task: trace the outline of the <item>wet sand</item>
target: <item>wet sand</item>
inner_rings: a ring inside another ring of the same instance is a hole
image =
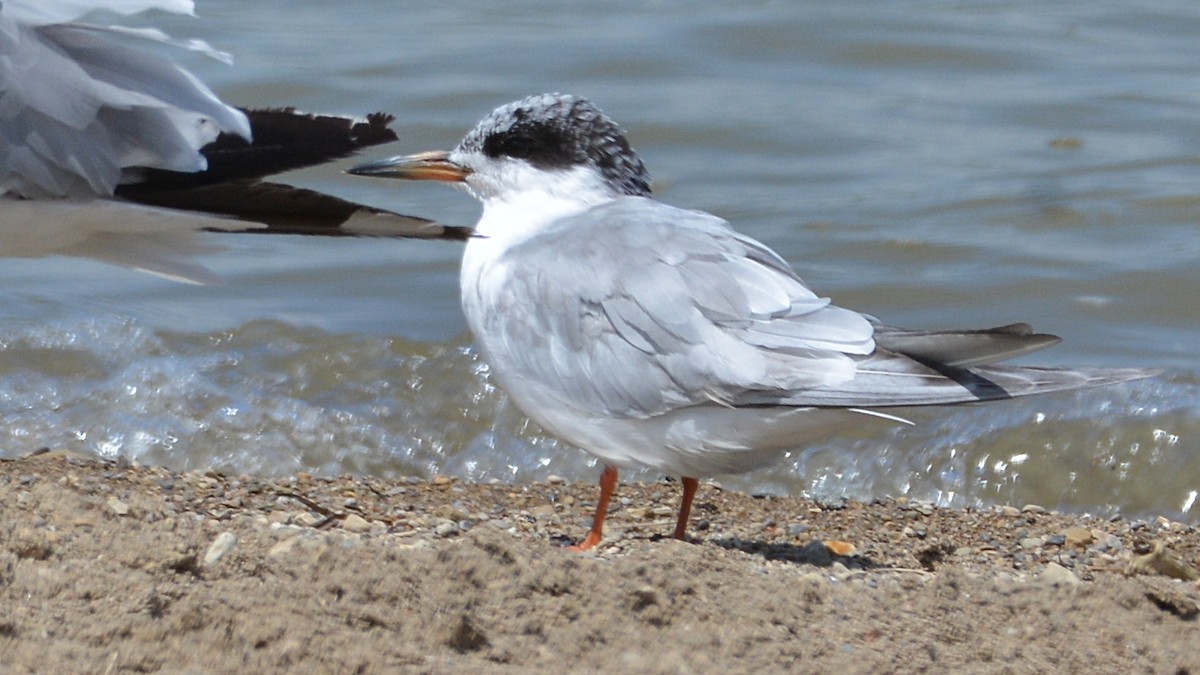
[[[594,554],[572,554],[561,546],[585,531],[597,491],[591,484],[476,485],[447,478],[383,480],[365,477],[267,479],[127,466],[54,451],[0,462],[0,650],[7,672],[415,672],[1037,672],[1200,672],[1199,531],[1164,519],[1128,520],[1057,514],[1033,505],[955,511],[893,498],[866,503],[749,496],[702,483],[693,515],[691,542],[670,540],[678,484],[620,484],[605,541]]]

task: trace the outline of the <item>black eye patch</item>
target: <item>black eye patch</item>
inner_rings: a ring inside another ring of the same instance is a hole
[[[525,160],[538,168],[560,168],[583,162],[587,158],[575,150],[570,140],[561,130],[551,125],[536,123],[515,124],[504,131],[498,131],[486,137],[482,147],[483,153],[490,158],[508,157]]]

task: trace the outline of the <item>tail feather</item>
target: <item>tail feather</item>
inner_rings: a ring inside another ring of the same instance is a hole
[[[1162,372],[1155,369],[1125,368],[1053,368],[1006,366],[988,366],[972,368],[924,364],[900,355],[878,352],[859,365],[855,378],[837,385],[789,392],[749,391],[736,398],[735,406],[773,405],[865,408],[955,404],[995,400],[1109,385],[1153,377]]]
[[[1028,354],[1057,344],[1062,341],[1058,336],[1035,333],[1030,325],[1025,323],[1016,323],[989,329],[933,331],[912,330],[876,325],[875,338],[877,345],[889,351],[899,353],[923,363],[963,368],[990,364]]]

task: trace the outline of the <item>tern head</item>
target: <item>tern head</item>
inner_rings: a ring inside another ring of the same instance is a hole
[[[453,150],[426,152],[357,166],[349,170],[351,174],[415,180],[435,180],[460,185],[484,203],[528,191],[539,191],[584,201],[604,200],[624,195],[645,196],[650,194],[648,171],[629,144],[622,130],[587,99],[559,93],[531,96],[500,107],[484,118]]]

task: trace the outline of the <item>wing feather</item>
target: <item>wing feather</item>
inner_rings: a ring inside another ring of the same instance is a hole
[[[1024,323],[977,331],[909,331],[881,326],[874,319],[833,305],[808,289],[789,266],[765,246],[733,231],[725,221],[710,215],[679,209],[631,196],[606,203],[569,218],[507,250],[495,265],[500,275],[486,282],[496,296],[480,301],[489,310],[473,314],[473,301],[464,299],[468,317],[491,361],[506,364],[505,375],[536,383],[579,413],[601,417],[647,418],[685,407],[705,405],[861,408],[962,403],[1102,385],[1151,376],[1157,371],[1134,369],[1048,369],[983,365],[1055,344],[1057,337],[1037,334]],[[464,298],[483,297],[484,285],[464,290]]]
[[[841,382],[854,377],[853,356],[873,349],[871,324],[859,315],[830,305],[828,300],[816,297],[789,268],[761,245],[734,232],[724,220],[705,214],[677,209],[642,198],[626,198],[594,208],[506,252],[498,266],[505,270],[492,311],[477,331],[495,362],[512,363],[521,376],[548,384],[570,397],[569,406],[598,415],[647,417],[683,406],[733,400],[748,390],[786,391]]]
[[[0,7],[0,191],[26,198],[110,196],[130,167],[153,167],[182,171],[200,171],[206,164],[200,149],[224,131],[250,137],[250,126],[244,114],[220,101],[203,83],[165,56],[145,47],[150,43],[163,43],[221,58],[222,54],[200,41],[175,41],[156,30],[70,23],[90,10],[103,9],[129,14],[153,8],[190,14],[191,2],[159,0],[103,0],[88,3],[65,0],[6,0]]]

